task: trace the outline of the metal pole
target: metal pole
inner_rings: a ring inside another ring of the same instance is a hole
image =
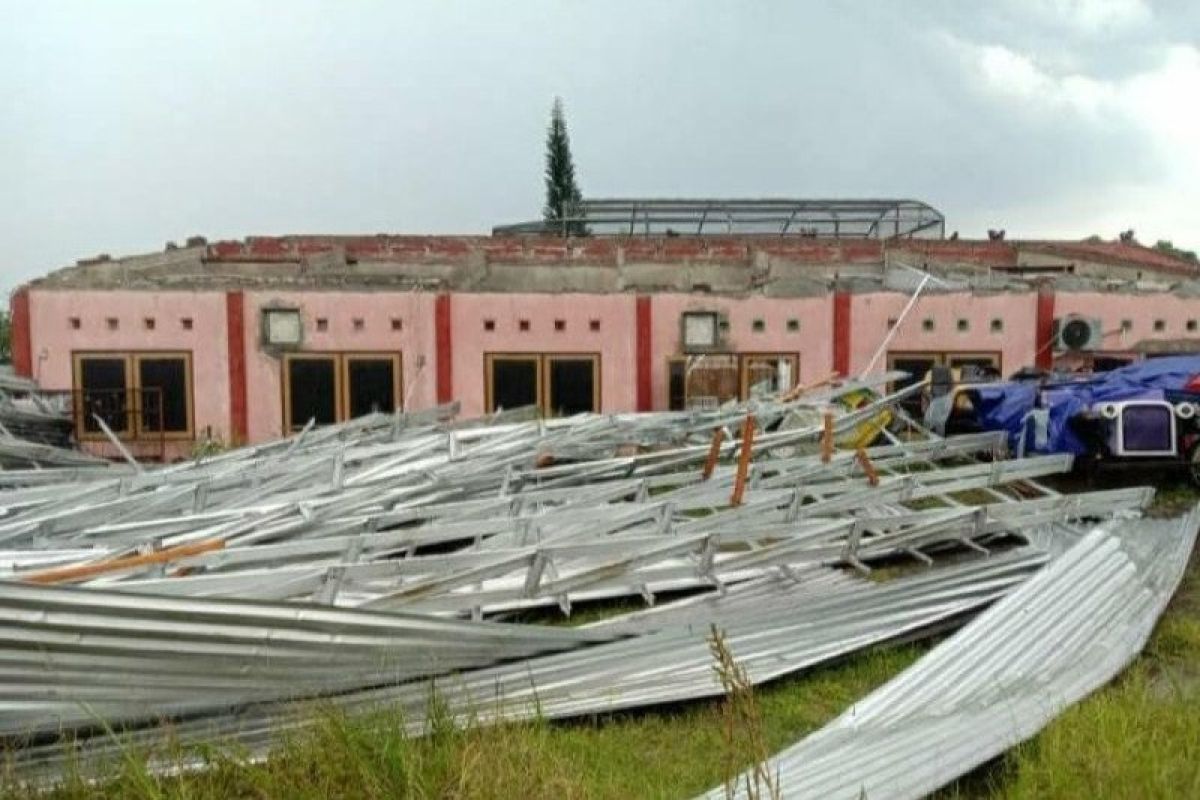
[[[874,367],[914,306],[927,283],[931,280],[932,276],[926,273],[898,318],[895,325],[891,328],[867,365],[860,373],[860,377],[869,373]]]

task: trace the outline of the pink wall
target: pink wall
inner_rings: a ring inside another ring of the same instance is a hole
[[[266,306],[280,305],[300,308],[304,327],[303,351],[313,352],[334,351],[345,352],[376,351],[402,354],[402,391],[414,410],[435,405],[434,295],[425,292],[249,291],[245,295],[245,331],[249,437],[251,441],[262,441],[281,436],[283,424],[281,357],[263,351],[261,344],[261,309]],[[327,331],[317,331],[317,318],[328,320]],[[391,320],[397,317],[401,319],[402,330],[393,331]],[[362,330],[354,329],[355,318],[364,320]]]
[[[46,390],[69,390],[73,388],[73,351],[124,351],[169,350],[191,352],[194,390],[193,419],[198,437],[210,426],[214,435],[227,438],[229,422],[229,380],[225,292],[149,291],[56,291],[33,288],[30,292],[31,335],[34,379]],[[187,453],[191,444],[172,446],[171,452]],[[145,329],[145,318],[154,318],[154,330]],[[80,329],[71,328],[71,317],[80,318]],[[108,328],[109,317],[118,320],[116,330]],[[193,320],[191,330],[183,328],[184,317]]]
[[[1200,298],[1187,298],[1165,293],[1138,295],[1092,292],[1058,292],[1055,301],[1055,316],[1059,317],[1073,313],[1101,319],[1105,333],[1104,349],[1110,351],[1126,350],[1142,340],[1155,339],[1200,338],[1200,321],[1196,330],[1188,331],[1187,320],[1200,320]],[[1132,329],[1126,333],[1120,333],[1121,322],[1126,319],[1132,321]],[[1154,321],[1160,319],[1165,322],[1165,329],[1159,333],[1154,330]]]
[[[630,411],[636,408],[636,297],[631,294],[586,295],[582,294],[560,294],[454,293],[451,298],[451,317],[454,397],[462,403],[462,414],[469,416],[483,413],[485,406],[484,357],[486,353],[596,353],[600,355],[601,409],[608,412]],[[484,330],[484,321],[491,319],[496,323],[493,331]],[[555,331],[555,320],[565,320],[565,331]],[[519,320],[529,320],[529,331],[520,331]],[[591,319],[600,321],[599,331],[590,330]]]
[[[652,379],[653,409],[666,409],[668,405],[668,359],[681,353],[680,318],[685,311],[716,311],[725,314],[729,323],[727,338],[731,352],[754,353],[791,353],[799,355],[799,379],[801,383],[819,380],[832,371],[832,355],[833,295],[804,298],[775,298],[756,296],[742,298],[677,294],[657,294],[652,296]],[[799,331],[787,331],[787,320],[799,319]],[[752,326],[755,319],[761,319],[765,323],[763,332],[755,332]]]
[[[34,286],[29,289],[32,374],[46,389],[72,389],[72,352],[82,350],[179,350],[192,352],[195,428],[201,435],[209,426],[216,436],[229,437],[230,395],[225,291],[48,290]],[[454,293],[450,298],[453,395],[467,417],[484,412],[484,354],[491,352],[599,353],[602,411],[633,411],[637,401],[637,297],[633,294],[546,294]],[[305,321],[304,351],[400,352],[403,360],[403,388],[410,409],[426,408],[436,403],[435,295],[427,292],[246,291],[245,338],[249,438],[256,442],[282,435],[281,360],[260,347],[260,312],[267,305],[299,306]],[[723,312],[729,321],[728,339],[731,352],[779,352],[799,355],[801,382],[815,381],[832,371],[833,294],[802,298],[736,297],[656,293],[650,297],[650,375],[653,408],[667,408],[667,359],[679,354],[680,314],[689,310]],[[1001,352],[1005,374],[1034,362],[1037,294],[940,294],[923,296],[888,347],[890,351]],[[1168,294],[1114,294],[1099,292],[1056,293],[1055,317],[1074,313],[1100,317],[1108,334],[1104,350],[1126,350],[1142,339],[1200,337],[1200,330],[1187,330],[1188,320],[1200,320],[1200,300]],[[889,318],[898,317],[909,297],[903,293],[852,294],[850,360],[853,373],[863,369],[887,333]],[[1123,336],[1118,329],[1123,319],[1133,320],[1133,330]],[[316,331],[318,317],[328,319],[327,331]],[[799,319],[800,331],[787,331],[789,319]],[[190,445],[178,444],[171,453],[184,455]],[[1002,332],[992,331],[992,319],[1003,320]],[[966,332],[956,328],[960,317],[970,321]],[[922,329],[926,317],[934,320],[934,331]],[[1165,320],[1165,330],[1153,331],[1156,319]],[[761,333],[752,329],[758,318],[766,325]],[[402,330],[392,329],[392,318],[402,319]],[[555,331],[555,320],[565,320],[565,331]],[[529,320],[530,330],[521,332],[518,321]],[[155,318],[154,330],[144,328],[147,317]],[[494,320],[495,330],[485,331],[484,320]],[[185,316],[193,321],[190,331],[180,323]],[[80,329],[71,328],[70,318],[80,318]],[[108,328],[107,318],[117,318],[117,329]],[[354,329],[355,318],[363,319],[362,330]],[[599,320],[599,331],[591,330],[590,320]]]
[[[923,295],[901,325],[888,347],[887,351],[984,352],[1001,352],[1001,370],[1007,374],[1034,362],[1037,298],[1035,293],[972,294],[971,293]],[[899,317],[910,296],[905,293],[875,293],[852,295],[851,334],[851,371],[856,374],[865,368],[888,333],[888,320]],[[1003,320],[1002,332],[993,332],[990,325],[993,318]],[[956,324],[961,317],[969,322],[968,331],[959,331]],[[879,372],[886,368],[886,352],[872,371]],[[923,321],[931,317],[935,323],[932,331],[924,330]]]

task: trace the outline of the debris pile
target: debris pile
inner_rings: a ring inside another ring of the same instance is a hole
[[[102,461],[70,448],[74,425],[69,395],[43,393],[33,381],[5,371],[0,371],[0,468],[16,468],[52,466],[102,465]]]
[[[1059,495],[1037,480],[1070,468],[1069,455],[1005,461],[1003,433],[940,437],[887,430],[904,392],[826,414],[825,405],[883,384],[885,377],[791,399],[765,400],[710,411],[529,420],[518,410],[482,420],[455,421],[453,406],[409,415],[375,415],[168,467],[122,466],[0,471],[0,651],[7,688],[0,700],[0,727],[17,769],[31,780],[52,780],[71,763],[109,760],[129,743],[154,743],[166,719],[178,741],[233,740],[261,755],[283,727],[302,723],[305,702],[354,710],[399,703],[416,731],[422,727],[432,681],[452,713],[488,720],[573,716],[719,695],[707,637],[716,624],[752,682],[761,683],[871,646],[955,628],[991,606],[962,637],[1016,602],[1040,604],[1048,627],[1070,608],[1041,588],[1092,550],[1105,550],[1114,581],[1096,583],[1090,600],[1103,608],[1138,608],[1129,625],[1157,617],[1156,602],[1133,603],[1152,571],[1158,595],[1167,591],[1191,541],[1130,518],[1151,500],[1148,488]],[[577,628],[550,627],[519,620],[573,612],[581,603],[625,597],[644,607]],[[964,682],[987,683],[989,644],[986,636],[955,669]],[[865,578],[881,561],[905,567],[884,582]],[[1093,660],[1117,666],[1141,645],[1130,635],[1119,658]],[[97,718],[126,733],[119,744],[96,727]],[[853,782],[848,757],[833,771]],[[1044,697],[1029,683],[1030,706]],[[959,713],[947,694],[946,716]]]
[[[1200,516],[1199,508],[1180,520],[1127,522],[1096,529],[1070,547],[1069,551],[887,684],[856,703],[839,718],[771,760],[767,769],[780,776],[780,788],[786,797],[871,798],[920,798],[1029,738],[1063,710],[1114,678],[1141,650],[1180,581],[1195,542]],[[721,799],[730,795],[721,787],[708,796]]]

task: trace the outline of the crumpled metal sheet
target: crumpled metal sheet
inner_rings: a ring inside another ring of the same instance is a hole
[[[495,635],[510,627],[513,640],[503,652],[540,648],[542,654],[438,678],[434,685],[448,710],[477,722],[570,717],[718,696],[723,690],[714,673],[709,638],[712,623],[723,629],[753,682],[760,683],[879,644],[953,627],[1026,580],[1052,557],[1040,546],[1027,546],[986,558],[916,573],[881,584],[823,567],[810,567],[790,576],[774,574],[730,588],[723,594],[690,598],[576,630],[546,630],[526,625],[493,625],[478,632]],[[250,752],[263,753],[282,729],[305,722],[300,706],[270,701],[273,693],[303,686],[306,675],[318,674],[329,653],[303,672],[295,665],[251,657],[233,658],[210,678],[204,676],[203,662],[194,668],[186,661],[147,663],[149,685],[122,699],[118,671],[87,692],[107,692],[106,717],[141,711],[136,698],[171,696],[173,690],[208,703],[208,714],[199,709],[172,724],[170,733],[178,742],[236,741]],[[351,712],[398,706],[413,732],[423,731],[431,690],[430,681],[387,682],[368,670],[365,676],[376,684],[321,697],[317,707],[336,706]],[[14,767],[25,774],[57,775],[68,753],[60,742],[14,752]],[[116,755],[109,736],[76,739],[79,761]],[[41,679],[61,679],[64,696],[77,696],[88,676],[51,669]],[[461,621],[443,630],[460,635],[462,647],[473,651],[475,625]],[[122,738],[125,743],[155,744],[162,732],[152,726]],[[258,687],[257,703],[237,705],[231,689],[212,683],[221,677],[243,691],[247,701]],[[349,651],[341,679],[361,679]],[[424,619],[440,631],[442,620],[405,615],[406,625]],[[410,667],[430,666],[430,660],[413,655]],[[277,682],[256,680],[264,670],[272,671]],[[318,611],[344,615],[351,622],[362,612]],[[182,608],[197,601],[171,600]],[[186,672],[172,677],[163,667]],[[271,606],[279,614],[290,606]],[[69,712],[59,703],[55,713]]]
[[[98,718],[116,726],[152,722],[165,717],[225,713],[243,703],[285,702],[300,697],[313,697],[423,677],[610,640],[617,634],[552,627],[452,620],[417,615],[238,600],[138,596],[87,588],[61,588],[0,581],[0,735],[52,734],[64,727],[92,725]]]
[[[1090,532],[1049,566],[881,688],[861,699],[833,722],[772,758],[767,766],[787,798],[916,798],[926,795],[1030,737],[1068,707],[1111,680],[1137,656],[1181,580],[1196,539],[1200,506],[1176,521],[1126,521],[1107,524]],[[726,797],[724,786],[709,792],[708,798]],[[737,796],[747,796],[744,775]]]

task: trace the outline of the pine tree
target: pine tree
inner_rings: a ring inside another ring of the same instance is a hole
[[[546,187],[546,203],[543,213],[547,227],[563,234],[581,236],[589,233],[585,224],[581,219],[583,213],[581,204],[582,195],[575,178],[575,172],[561,98],[556,97],[552,108],[551,119],[547,134],[545,183]]]

